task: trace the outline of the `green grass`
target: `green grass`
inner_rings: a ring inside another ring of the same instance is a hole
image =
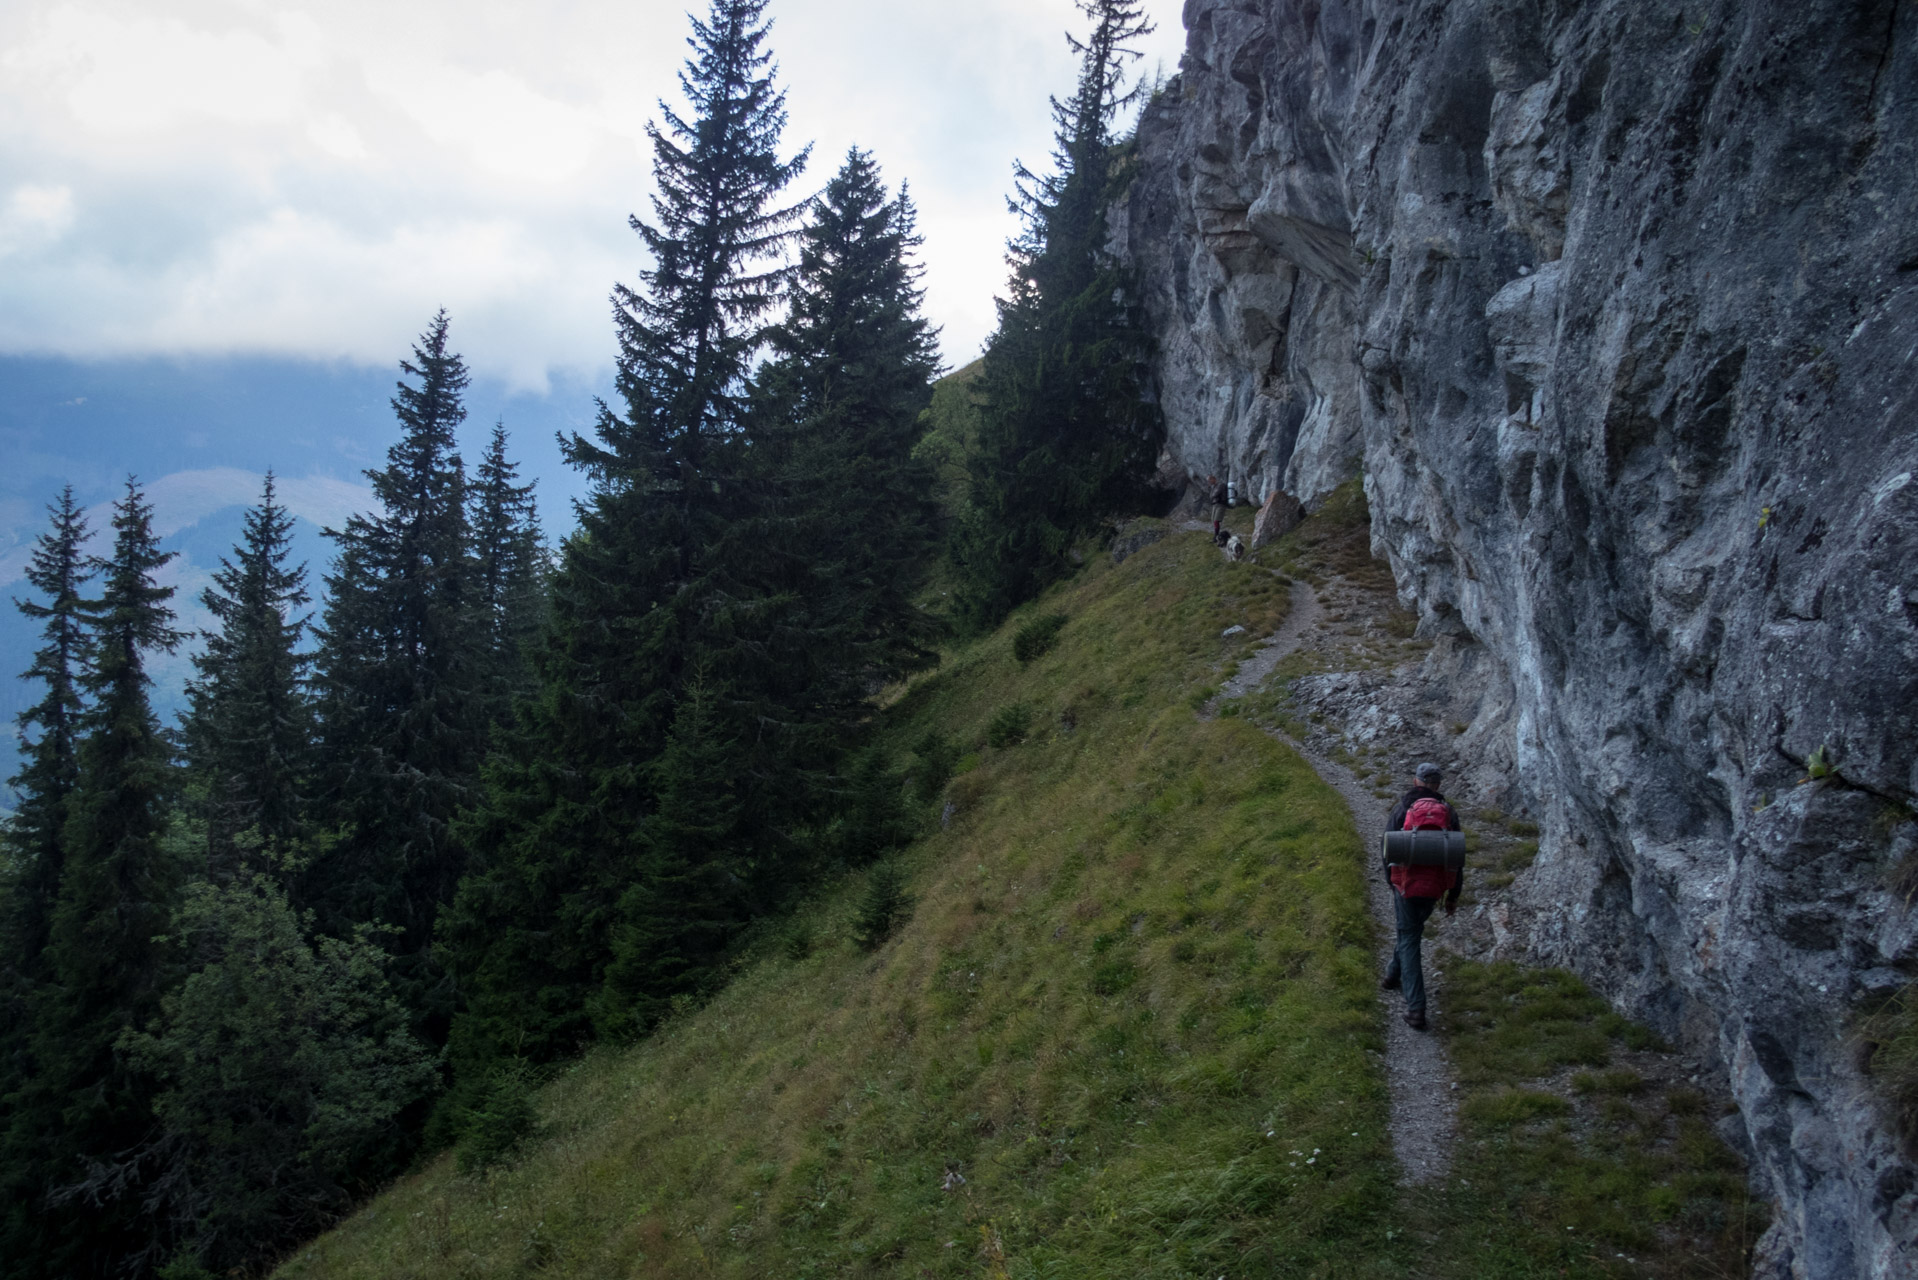
[[[1918,1147],[1918,984],[1908,984],[1861,1020],[1855,1032],[1867,1070],[1887,1118],[1908,1147]]]
[[[1662,1086],[1613,1059],[1631,1050],[1657,1047],[1655,1036],[1621,1018],[1570,973],[1452,960],[1446,967],[1445,1017],[1460,1088],[1461,1145],[1455,1175],[1443,1195],[1417,1198],[1422,1214],[1470,1217],[1478,1229],[1451,1233],[1460,1250],[1435,1275],[1466,1277],[1573,1275],[1603,1276],[1740,1277],[1749,1273],[1748,1253],[1767,1223],[1763,1206],[1751,1203],[1741,1167],[1712,1131],[1702,1095],[1684,1086]]]
[[[468,1278],[522,1276],[1477,1277],[1617,1274],[1563,1240],[1562,1219],[1608,1223],[1595,1198],[1528,1156],[1509,1190],[1497,1170],[1500,1149],[1541,1150],[1583,1102],[1557,1114],[1515,1070],[1602,1069],[1625,1030],[1591,995],[1557,977],[1454,976],[1474,1004],[1457,1037],[1472,1143],[1459,1184],[1415,1195],[1395,1189],[1363,857],[1344,805],[1300,759],[1239,715],[1200,721],[1190,700],[1219,682],[1234,653],[1219,633],[1236,622],[1263,636],[1282,620],[1287,589],[1264,568],[1226,563],[1203,534],[1183,533],[1113,565],[1107,556],[886,701],[881,739],[904,767],[935,732],[963,757],[924,811],[926,835],[896,859],[905,876],[891,935],[870,952],[871,878],[854,875],[766,934],[725,991],[633,1048],[589,1053],[539,1093],[536,1136],[504,1162],[467,1176],[446,1156],[392,1187],[283,1264],[285,1277]],[[1627,1143],[1599,1148],[1570,1135],[1590,1178],[1638,1177],[1644,1157]],[[1678,1215],[1705,1194],[1679,1177],[1726,1178],[1710,1150],[1662,1181]],[[1070,616],[1052,649],[1019,663],[1011,639],[1034,617]],[[1024,739],[992,745],[993,721],[1012,705],[1029,709]],[[1646,1094],[1615,1089],[1591,1096],[1649,1107]]]

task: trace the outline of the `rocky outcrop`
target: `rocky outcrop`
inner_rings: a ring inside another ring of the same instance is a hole
[[[1253,550],[1265,546],[1289,533],[1301,523],[1305,514],[1302,505],[1295,496],[1276,487],[1270,492],[1255,518],[1251,543]]]
[[[1918,973],[1918,925],[1888,875],[1911,845],[1918,769],[1918,6],[1899,0],[1186,0],[1186,61],[1141,119],[1135,183],[1112,220],[1158,333],[1171,462],[1189,474],[1228,473],[1251,501],[1282,491],[1307,503],[1362,470],[1377,547],[1449,661],[1491,665],[1498,683],[1469,735],[1544,823],[1542,855],[1516,888],[1530,912],[1512,928],[1533,959],[1574,967],[1634,1014],[1714,1059],[1729,1076],[1757,1177],[1781,1209],[1761,1266],[1776,1276],[1903,1276],[1918,1268],[1918,1174],[1881,1117],[1853,1030],[1859,1009]],[[1801,784],[1817,749],[1836,763],[1836,778]]]

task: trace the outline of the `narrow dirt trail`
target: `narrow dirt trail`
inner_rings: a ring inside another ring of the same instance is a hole
[[[1303,583],[1293,582],[1287,616],[1278,629],[1261,642],[1253,654],[1240,664],[1235,674],[1221,685],[1219,693],[1209,700],[1200,715],[1208,720],[1216,715],[1221,701],[1241,698],[1262,688],[1280,661],[1299,647],[1303,639],[1322,624],[1324,611],[1312,590]]]
[[[1448,1172],[1456,1131],[1455,1082],[1443,1044],[1433,1034],[1413,1031],[1401,1020],[1402,1004],[1396,993],[1380,992],[1388,1008],[1385,1064],[1390,1092],[1391,1130],[1403,1186],[1436,1182]],[[1351,812],[1365,853],[1369,904],[1379,929],[1378,973],[1383,974],[1395,945],[1396,927],[1391,891],[1372,863],[1384,829],[1385,807],[1351,771],[1278,730],[1267,731],[1300,753],[1320,777],[1341,794]],[[1261,688],[1280,661],[1325,624],[1324,610],[1311,586],[1293,582],[1291,608],[1284,623],[1224,686],[1220,697],[1238,698]],[[1428,1015],[1435,1018],[1442,1012],[1444,987],[1429,940],[1425,955]]]

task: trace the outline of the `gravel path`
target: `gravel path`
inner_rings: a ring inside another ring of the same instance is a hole
[[[1429,1033],[1414,1032],[1402,1021],[1403,1004],[1396,993],[1380,992],[1388,1005],[1386,1067],[1390,1092],[1391,1132],[1404,1186],[1441,1180],[1449,1168],[1456,1127],[1455,1082],[1442,1042]],[[1379,931],[1378,973],[1383,975],[1395,943],[1396,927],[1390,888],[1371,867],[1384,829],[1385,807],[1351,771],[1276,730],[1268,730],[1295,749],[1345,799],[1359,833],[1368,868],[1368,897]],[[1293,582],[1291,609],[1282,625],[1224,688],[1221,697],[1240,697],[1262,685],[1279,661],[1323,625],[1323,610],[1314,591],[1303,582]],[[1431,939],[1432,930],[1444,916],[1435,913],[1425,948],[1428,1018],[1436,1019],[1442,1010],[1444,988]]]
[[[1292,583],[1290,608],[1280,627],[1255,652],[1221,688],[1220,699],[1237,699],[1257,690],[1265,683],[1280,660],[1298,648],[1305,635],[1320,626],[1323,611],[1311,589],[1302,582]]]

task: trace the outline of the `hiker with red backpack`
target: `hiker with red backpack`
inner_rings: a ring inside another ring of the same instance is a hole
[[[1404,1020],[1413,1030],[1427,1030],[1421,950],[1424,925],[1443,896],[1447,916],[1453,915],[1462,886],[1462,872],[1441,866],[1389,865],[1388,878],[1394,892],[1397,938],[1396,949],[1381,987],[1386,990],[1403,990],[1406,1007]],[[1417,784],[1402,797],[1387,819],[1387,830],[1461,830],[1457,813],[1437,789],[1443,779],[1438,765],[1427,762],[1416,767]]]

